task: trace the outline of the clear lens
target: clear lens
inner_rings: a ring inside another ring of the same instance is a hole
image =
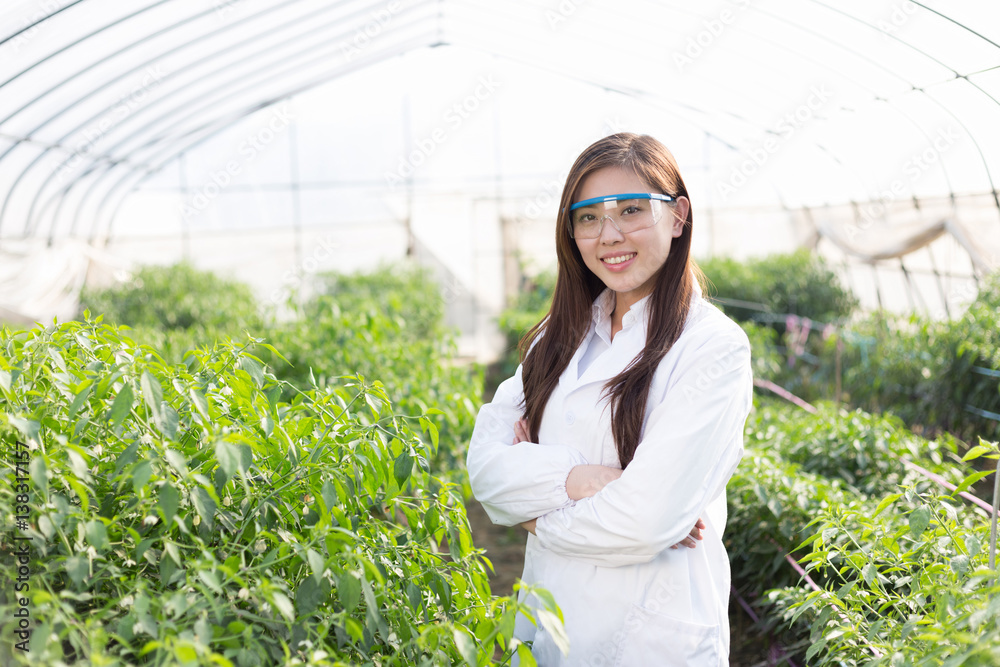
[[[662,218],[662,201],[654,199],[628,199],[600,202],[571,211],[571,227],[572,237],[576,239],[594,239],[601,235],[605,223],[609,222],[621,233],[626,234],[653,226]]]

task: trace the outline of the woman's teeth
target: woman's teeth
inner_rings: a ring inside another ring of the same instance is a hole
[[[632,259],[636,256],[636,253],[632,253],[632,254],[608,258],[603,259],[604,262],[610,264],[620,264]]]

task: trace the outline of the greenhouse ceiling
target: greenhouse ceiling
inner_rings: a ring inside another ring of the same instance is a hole
[[[575,154],[596,137],[621,128],[655,134],[677,154],[697,205],[716,212],[739,211],[729,230],[763,210],[805,215],[820,235],[867,262],[900,256],[948,230],[970,254],[977,273],[996,267],[1000,238],[1000,139],[1000,4],[993,2],[739,0],[698,3],[594,0],[338,0],[46,0],[6,3],[0,11],[0,242],[57,241],[71,237],[98,246],[123,229],[168,229],[174,217],[188,230],[190,205],[225,190],[253,189],[255,202],[228,216],[223,229],[233,231],[268,207],[269,187],[304,194],[267,222],[300,226],[314,210],[336,211],[360,234],[373,201],[408,219],[421,192],[461,192],[501,202],[500,217],[553,213],[561,178]],[[291,165],[271,149],[273,177],[240,186],[238,172],[277,136],[292,153]],[[886,243],[851,236],[890,213],[901,221],[930,216]],[[735,244],[758,253],[776,236],[766,232]]]

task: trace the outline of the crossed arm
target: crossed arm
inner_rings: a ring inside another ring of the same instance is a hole
[[[570,471],[566,481],[566,492],[570,499],[576,501],[593,496],[602,489],[610,482],[619,479],[623,470],[608,466],[589,464],[574,466]],[[690,548],[695,548],[698,540],[703,540],[701,532],[705,527],[703,521],[699,518],[689,534],[679,542],[669,548],[674,549],[683,546]],[[515,423],[513,444],[529,441],[527,421],[522,419]],[[520,524],[534,535],[537,518]]]

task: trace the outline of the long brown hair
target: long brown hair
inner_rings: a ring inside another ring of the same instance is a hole
[[[631,170],[655,192],[689,198],[675,159],[665,146],[651,136],[628,133],[617,133],[599,140],[583,151],[570,170],[562,193],[556,228],[558,270],[552,305],[547,316],[526,333],[519,346],[523,361],[524,409],[532,440],[536,441],[546,405],[559,379],[589,329],[593,301],[605,288],[603,282],[586,267],[575,241],[571,238],[569,209],[584,179],[593,172],[606,167],[615,167]],[[690,256],[693,215],[690,207],[680,236],[673,239],[667,260],[657,272],[648,308],[648,332],[645,346],[623,371],[605,385],[605,397],[610,397],[612,430],[622,469],[631,461],[640,439],[650,385],[659,363],[680,336],[690,307],[697,269]]]

